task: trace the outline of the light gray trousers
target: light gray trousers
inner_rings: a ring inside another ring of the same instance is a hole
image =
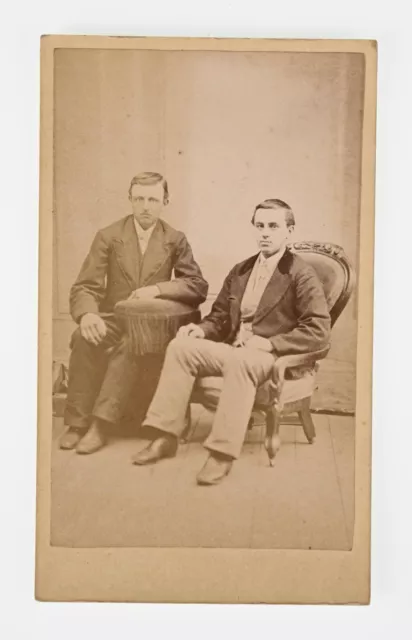
[[[245,347],[237,348],[224,343],[219,343],[204,339],[186,337],[174,339],[168,347],[159,383],[143,425],[154,427],[165,432],[180,436],[184,429],[186,412],[196,378],[207,376],[223,376],[223,386],[212,429],[204,445],[207,449],[238,458],[244,441],[256,394],[256,389],[271,376],[275,356],[267,352]]]

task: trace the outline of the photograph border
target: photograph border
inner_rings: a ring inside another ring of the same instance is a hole
[[[40,179],[39,311],[38,348],[38,416],[36,562],[35,596],[38,600],[53,601],[237,603],[344,604],[351,603],[368,604],[370,597],[370,548],[372,392],[374,231],[376,108],[377,72],[377,43],[369,40],[317,40],[117,37],[113,36],[51,36],[42,36],[41,47]],[[53,70],[54,51],[59,48],[82,49],[100,49],[264,52],[361,53],[365,56],[365,82],[362,142],[361,189],[357,286],[358,306],[356,372],[355,483],[355,521],[352,551],[188,548],[64,548],[50,546],[51,487],[52,401],[53,219],[53,150],[54,85]]]

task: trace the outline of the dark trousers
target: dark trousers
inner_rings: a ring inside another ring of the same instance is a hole
[[[88,428],[91,418],[95,417],[115,424],[122,418],[133,390],[138,384],[138,361],[128,353],[127,337],[111,313],[103,316],[107,329],[107,335],[99,346],[95,346],[86,341],[81,335],[79,327],[73,334],[71,344],[71,355],[69,365],[69,382],[66,408],[64,416],[65,424],[80,428]]]

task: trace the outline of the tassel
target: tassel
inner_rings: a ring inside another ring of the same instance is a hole
[[[171,301],[164,301],[158,299],[149,310],[147,302],[143,305],[139,300],[119,302],[115,309],[116,314],[124,321],[129,343],[129,351],[135,356],[141,356],[149,354],[160,354],[164,353],[169,343],[175,336],[180,327],[191,322],[198,322],[200,318],[200,312],[192,307]]]

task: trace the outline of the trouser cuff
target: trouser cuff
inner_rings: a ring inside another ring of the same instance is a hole
[[[87,429],[90,424],[90,417],[84,413],[76,410],[74,406],[72,411],[71,407],[66,405],[66,407],[63,415],[64,421],[64,426],[82,429]]]
[[[231,458],[234,460],[238,459],[240,456],[240,451],[236,452],[228,445],[227,446],[223,445],[210,445],[204,442],[204,448],[205,448],[212,453],[218,453]]]
[[[83,429],[86,430],[90,427],[90,423],[89,419],[78,419],[69,417],[65,417],[64,420],[64,425],[69,428]]]
[[[181,428],[178,429],[157,424],[155,421],[150,421],[144,420],[141,426],[145,428],[150,428],[155,430],[166,434],[176,436],[174,437],[179,438],[184,431],[185,425],[183,424]]]

